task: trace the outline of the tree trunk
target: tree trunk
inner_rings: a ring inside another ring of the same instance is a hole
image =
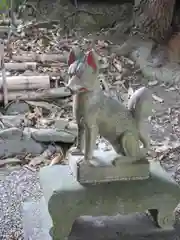
[[[161,43],[168,40],[172,33],[172,28],[171,26],[174,12],[174,8],[176,1],[177,0],[135,0],[134,13],[134,23],[133,34],[137,33],[144,37],[146,37],[153,40],[153,41],[157,43]]]

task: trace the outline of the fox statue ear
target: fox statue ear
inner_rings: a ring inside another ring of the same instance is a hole
[[[76,57],[75,53],[73,49],[71,49],[68,60],[68,66],[69,66],[74,62],[76,61]]]
[[[97,70],[97,65],[95,59],[94,50],[90,50],[87,55],[87,59],[86,60],[88,65],[93,68],[93,70],[97,71],[95,70]]]

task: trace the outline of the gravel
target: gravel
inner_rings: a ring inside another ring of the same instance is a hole
[[[23,167],[23,168],[17,171],[14,171],[7,176],[4,180],[0,182],[0,195],[1,193],[0,202],[0,221],[1,225],[0,234],[0,240],[14,240],[18,239],[19,240],[24,239],[22,219],[22,203],[28,199],[32,199],[33,202],[39,200],[42,196],[42,192],[37,174],[37,173]]]

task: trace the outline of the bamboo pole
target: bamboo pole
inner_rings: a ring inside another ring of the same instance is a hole
[[[12,60],[13,60],[17,62],[39,62],[43,63],[50,62],[67,62],[67,59],[68,53],[66,54],[59,54],[61,53],[57,54],[58,53],[54,54],[45,54],[29,53],[25,53],[27,54],[18,55],[14,55],[12,56]]]
[[[60,98],[67,97],[71,96],[70,90],[69,92],[65,87],[60,87],[62,88],[54,88],[41,91],[17,91],[9,92],[8,95],[8,100],[10,101],[18,99],[27,100],[37,101],[38,100],[44,100],[42,101],[49,99],[56,99]],[[0,102],[4,101],[3,100],[3,95],[4,94],[0,93]]]
[[[21,76],[14,76],[6,77],[6,79],[7,89],[12,91],[17,90],[15,91],[23,90],[48,89],[50,88],[50,79],[48,75],[27,76],[25,76],[19,75]],[[0,87],[3,87],[3,78],[0,78]]]
[[[37,67],[37,63],[35,62],[7,62],[9,63],[5,63],[5,69],[9,71],[14,71],[12,70],[19,71],[31,70],[35,71]]]
[[[2,87],[1,85],[3,92],[3,94],[4,106],[8,104],[8,94],[7,85],[6,76],[6,72],[4,62],[4,43],[3,39],[0,39],[0,66],[2,73]]]

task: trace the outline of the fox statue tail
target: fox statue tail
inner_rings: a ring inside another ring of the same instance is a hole
[[[139,123],[142,119],[147,117],[151,115],[152,111],[152,95],[150,91],[150,90],[145,87],[140,87],[142,88],[137,89],[132,95],[129,100],[128,105],[128,110],[132,112],[133,117],[136,119],[137,123]]]
[[[135,119],[137,124],[137,128],[140,130],[140,126],[142,122],[142,120],[151,116],[152,112],[152,95],[150,91],[150,90],[145,87],[141,87],[135,91],[129,100],[128,105],[128,109],[132,114]],[[143,144],[146,148],[148,144],[147,141],[143,135],[142,137],[141,131],[139,131],[139,134],[140,140]]]

